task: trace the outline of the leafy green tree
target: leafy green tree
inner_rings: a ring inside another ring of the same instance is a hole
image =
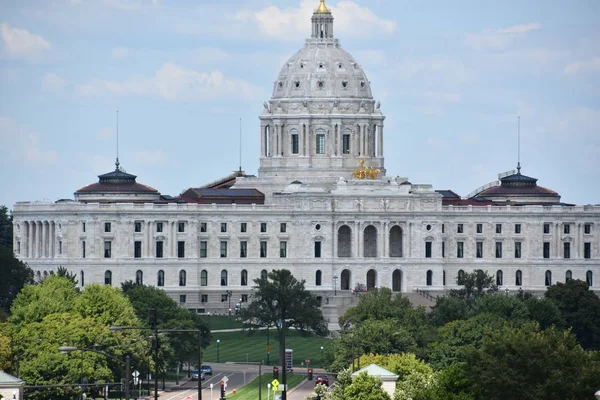
[[[10,329],[9,325],[6,323],[0,323],[0,370],[11,371],[12,367],[12,362],[11,341],[10,337],[8,333]]]
[[[12,215],[10,215],[7,207],[3,205],[0,208],[0,247],[8,248],[11,252],[13,249],[13,224]]]
[[[546,329],[552,326],[560,327],[564,327],[565,325],[562,315],[557,305],[552,301],[546,298],[541,298],[529,297],[523,300],[523,301],[529,313],[531,321],[535,321],[539,324],[541,329]]]
[[[315,295],[305,289],[305,280],[298,281],[288,269],[272,270],[266,278],[261,277],[254,280],[255,285],[250,304],[240,312],[240,318],[256,327],[264,327],[275,326],[279,334],[279,350],[280,360],[285,360],[285,335],[290,326],[302,331],[311,331],[322,336],[327,333],[327,327]],[[286,368],[282,368],[282,383],[286,385]],[[283,400],[285,400],[286,392],[283,392]]]
[[[409,332],[401,326],[398,325],[398,321],[394,319],[386,320],[369,320],[365,321],[358,326],[352,334],[356,340],[360,354],[384,354],[408,352],[415,351],[417,347],[415,340]]]
[[[391,319],[402,320],[407,313],[412,311],[412,306],[408,298],[404,297],[399,294],[393,295],[392,291],[388,288],[373,288],[366,293],[361,295],[358,304],[347,311],[339,320],[340,326],[347,329],[351,326],[370,319],[379,320]]]
[[[409,375],[415,373],[423,375],[429,375],[433,374],[433,369],[425,362],[417,358],[415,354],[411,353],[397,353],[395,354],[369,354],[360,356],[361,366],[367,366],[371,364],[375,364],[396,374],[399,376],[399,381],[405,380]]]
[[[518,328],[506,327],[498,331],[486,334],[479,349],[472,349],[467,356],[465,372],[476,398],[495,400],[513,399],[532,400],[542,399],[551,400],[570,400],[590,398],[597,389],[600,365],[595,354],[586,351],[578,344],[574,334],[551,328],[542,331],[535,322]]]
[[[363,372],[354,377],[352,383],[345,388],[343,400],[391,400],[390,397],[382,387],[382,381],[375,377],[368,376],[366,372]]]
[[[579,280],[570,280],[565,283],[557,283],[549,288],[545,293],[545,297],[553,301],[561,312],[566,327],[571,327],[572,331],[576,336],[580,344],[585,348],[599,350],[600,348],[600,298],[590,290],[586,282]]]
[[[24,263],[15,258],[11,247],[0,246],[0,276],[2,277],[0,280],[0,312],[5,312],[9,311],[17,295],[27,283],[33,283],[33,271]]]
[[[494,292],[498,290],[497,286],[496,286],[494,277],[488,274],[487,272],[480,269],[476,269],[471,273],[466,273],[456,278],[457,284],[463,286],[461,289],[455,289],[451,290],[450,296],[468,300],[482,295],[487,292]]]
[[[431,384],[422,386],[411,392],[412,400],[474,400],[474,396],[470,391],[469,382],[466,378],[464,372],[464,364],[458,363],[452,365],[440,372],[436,374],[436,378]]]

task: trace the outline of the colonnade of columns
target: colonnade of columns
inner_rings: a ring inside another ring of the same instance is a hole
[[[16,247],[17,251],[20,251],[24,257],[31,258],[53,258],[62,252],[62,244],[56,237],[57,225],[56,221],[22,221],[22,233],[19,237],[18,244]]]

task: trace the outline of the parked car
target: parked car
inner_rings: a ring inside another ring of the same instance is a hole
[[[205,379],[205,374],[203,371],[193,370],[191,376],[192,381],[197,381],[198,379],[203,380]]]
[[[213,370],[211,366],[209,365],[202,365],[201,367],[201,371],[205,374],[209,375],[213,375]]]
[[[322,384],[328,386],[329,386],[329,382],[328,377],[327,375],[317,375],[315,379],[315,385],[318,384]]]

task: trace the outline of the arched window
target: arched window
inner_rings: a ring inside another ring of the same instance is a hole
[[[322,272],[319,270],[317,270],[315,276],[315,285],[317,286],[321,286],[322,282]]]
[[[247,286],[248,284],[248,274],[247,270],[242,270],[241,273],[241,283],[240,281],[241,286]]]
[[[261,273],[261,279],[267,279],[268,277],[268,275],[267,270],[262,270]]]
[[[403,257],[403,234],[401,226],[395,226],[391,228],[389,235],[389,257]]]
[[[49,275],[47,271],[43,271],[43,275],[44,279],[48,277],[48,275]]]
[[[588,285],[588,286],[592,287],[593,285],[593,272],[590,270],[589,269],[586,273],[586,281]]]
[[[351,274],[350,270],[344,269],[341,274],[341,278],[340,287],[341,290],[350,290]]]
[[[547,286],[551,286],[552,284],[552,272],[549,270],[548,269],[545,273],[545,285]]]
[[[352,257],[351,235],[352,236],[350,227],[346,225],[342,225],[338,230],[338,257]]]
[[[164,272],[163,270],[159,270],[158,272],[157,279],[157,286],[161,287],[164,286]]]
[[[432,286],[433,282],[433,274],[431,270],[428,270],[426,274],[426,282],[427,286]]]
[[[400,292],[401,290],[402,273],[401,270],[397,269],[393,271],[392,278],[392,290],[395,292]]]
[[[207,286],[208,277],[208,273],[207,270],[202,270],[201,273],[201,278],[200,280],[201,286]]]
[[[503,274],[502,270],[498,270],[496,274],[496,285],[498,286],[502,286],[503,284]]]
[[[187,280],[187,275],[185,270],[181,270],[179,273],[179,286],[186,286]]]
[[[517,270],[515,276],[515,285],[518,286],[522,286],[522,274],[521,270]]]
[[[228,274],[227,270],[222,270],[221,273],[221,286],[227,286],[228,284]]]
[[[457,284],[461,285],[464,284],[463,279],[464,281],[465,274],[464,270],[460,270],[458,271],[457,280]]]
[[[139,285],[143,285],[143,272],[141,270],[137,270],[139,271],[136,271],[136,284]]]
[[[370,225],[365,228],[364,233],[364,247],[364,257],[378,257],[377,244],[377,229],[372,225]]]
[[[445,287],[446,283],[446,272],[447,271],[443,270],[443,284]]]
[[[80,283],[82,287],[85,285],[84,276],[84,271],[81,271],[80,274]]]
[[[571,270],[567,270],[565,274],[565,282],[567,282],[571,280],[572,278],[572,272]]]
[[[110,270],[106,270],[104,276],[104,283],[107,285],[112,285],[112,273]]]
[[[39,271],[37,271],[36,274],[37,282],[41,282],[42,278],[41,276],[41,272]]]
[[[367,285],[367,289],[371,289],[376,287],[377,279],[377,273],[374,269],[370,269],[367,273],[366,279]]]

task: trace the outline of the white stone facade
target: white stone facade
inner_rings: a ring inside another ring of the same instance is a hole
[[[410,184],[406,178],[385,177],[383,150],[383,117],[362,69],[333,37],[333,18],[330,13],[314,12],[311,39],[284,66],[260,118],[261,147],[259,177],[237,179],[234,188],[256,188],[265,194],[265,205],[156,203],[159,193],[127,195],[119,194],[78,196],[77,200],[52,203],[20,202],[13,207],[15,255],[34,269],[38,279],[62,266],[78,276],[79,284],[106,283],[118,286],[128,279],[162,287],[183,306],[201,311],[226,313],[238,300],[250,295],[254,279],[273,269],[286,268],[326,301],[336,292],[348,293],[358,287],[389,287],[398,292],[411,293],[419,289],[441,292],[453,288],[459,272],[480,268],[496,276],[500,285],[511,290],[545,290],[546,286],[569,278],[587,280],[593,290],[600,290],[600,205],[442,206],[442,196],[429,185]],[[362,158],[368,166],[383,170],[376,180],[354,180],[351,174]]]

